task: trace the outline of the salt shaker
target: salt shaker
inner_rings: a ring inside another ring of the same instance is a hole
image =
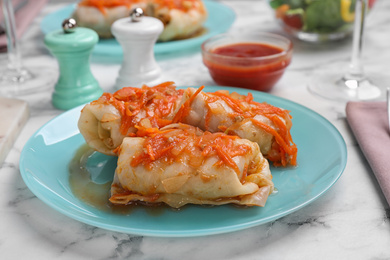
[[[91,52],[98,41],[98,36],[96,32],[90,29],[84,28],[78,28],[75,20],[71,18],[65,20],[62,24],[63,29],[52,32],[46,35],[44,41],[46,46],[57,59],[59,66],[60,74],[52,96],[52,102],[55,107],[61,109],[66,110],[94,100],[100,97],[103,92],[97,81],[91,73],[89,60]]]
[[[141,87],[143,84],[150,85],[157,84],[161,76],[161,70],[156,61],[155,58],[153,49],[158,37],[164,29],[163,23],[158,19],[151,17],[143,17],[143,12],[141,8],[135,8],[130,15],[130,17],[120,19],[114,22],[111,28],[112,33],[122,47],[123,51],[123,61],[116,81],[115,88],[118,89],[129,86],[136,87]]]

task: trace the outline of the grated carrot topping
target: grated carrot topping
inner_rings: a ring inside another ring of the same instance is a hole
[[[238,145],[233,142],[239,137],[226,135],[222,133],[216,133],[204,132],[204,134],[200,136],[196,135],[194,126],[190,128],[182,129],[170,129],[162,131],[157,129],[151,131],[149,135],[146,133],[143,151],[132,159],[131,164],[134,167],[142,164],[148,169],[152,168],[152,163],[163,158],[165,163],[171,163],[184,156],[190,158],[198,158],[202,161],[211,156],[216,156],[220,159],[216,162],[216,166],[220,166],[224,165],[231,168],[239,175],[240,173],[239,169],[233,158],[236,156],[243,156],[252,150],[250,147],[243,144]],[[177,144],[181,144],[181,148],[172,153],[172,150],[179,145]]]
[[[217,92],[213,93],[218,96],[229,105],[232,109],[238,113],[242,113],[244,112],[241,107],[241,101],[236,99],[234,99],[227,95],[223,93],[217,91]]]
[[[185,116],[189,113],[191,108],[191,104],[195,98],[204,88],[204,86],[201,86],[201,87],[197,89],[195,93],[187,100],[185,101],[177,112],[172,121],[174,123],[181,122]]]
[[[215,145],[214,148],[216,151],[220,159],[226,163],[226,165],[227,165],[233,168],[238,175],[239,173],[239,169],[237,165],[233,160],[231,156],[219,145]]]
[[[282,162],[281,162],[283,166],[287,166],[287,162],[282,158],[285,158],[284,153],[287,153],[289,156],[296,157],[297,150],[295,144],[291,146],[290,146],[277,131],[270,126],[264,123],[257,120],[252,119],[251,121],[257,126],[262,129],[271,134],[274,136],[277,143],[281,148],[281,150],[280,150]],[[291,165],[296,165],[296,161],[291,161]]]
[[[101,13],[106,14],[106,8],[111,8],[121,6],[125,6],[129,7],[133,4],[142,1],[142,0],[95,0],[83,0],[78,4],[81,6],[90,6],[97,8]]]
[[[181,89],[177,91],[173,81],[168,81],[152,87],[149,87],[145,85],[140,88],[130,87],[126,87],[119,90],[112,94],[108,93],[104,93],[98,100],[93,102],[113,105],[118,111],[121,116],[121,120],[120,133],[125,136],[132,134],[135,126],[139,124],[142,119],[149,119],[153,127],[160,128],[172,123],[172,120],[168,119],[175,110],[175,107],[181,99],[184,92],[185,91]]]
[[[210,131],[210,124],[212,112],[210,110],[210,103],[216,102],[220,100],[224,101],[234,112],[230,112],[227,116],[235,123],[236,118],[242,118],[251,120],[255,125],[273,135],[277,143],[281,148],[275,147],[280,156],[271,155],[267,158],[276,165],[280,163],[284,166],[289,164],[296,165],[297,149],[291,138],[290,129],[291,125],[286,125],[288,119],[292,118],[288,111],[278,107],[273,106],[267,103],[261,103],[254,101],[251,92],[247,96],[236,93],[229,94],[227,91],[219,91],[205,95],[207,110],[205,118],[205,129]],[[275,128],[253,119],[257,115],[261,115],[269,119],[275,126]],[[228,130],[229,126],[222,126],[217,127],[219,131],[224,131]],[[286,119],[286,123],[281,119]]]
[[[154,88],[163,88],[163,89],[170,86],[174,86],[175,83],[172,81],[168,81],[164,82],[154,86]]]
[[[147,144],[146,147],[148,152],[148,156],[149,155],[151,160],[153,161],[157,159],[155,158],[154,154],[153,149],[150,144]]]

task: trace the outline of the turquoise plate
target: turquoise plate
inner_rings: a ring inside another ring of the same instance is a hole
[[[341,175],[346,165],[347,157],[346,145],[341,135],[333,125],[320,115],[305,107],[287,100],[261,92],[251,91],[255,100],[259,102],[266,102],[290,110],[293,118],[292,136],[298,147],[298,166],[293,168],[271,168],[274,183],[279,192],[270,196],[264,208],[256,207],[241,208],[230,205],[207,207],[189,205],[178,211],[166,208],[157,214],[153,214],[144,207],[137,208],[128,215],[111,213],[100,210],[81,201],[72,192],[69,185],[69,175],[68,166],[76,151],[85,143],[77,127],[81,107],[70,110],[53,119],[37,131],[27,142],[21,154],[20,165],[21,174],[27,186],[37,197],[56,210],[72,218],[90,225],[119,232],[149,236],[172,237],[186,237],[216,234],[240,230],[273,221],[296,211],[309,204],[322,195],[336,182]],[[223,87],[225,89],[247,95],[247,90],[235,88]],[[206,87],[205,91],[214,92],[222,87]],[[114,173],[115,164],[110,163],[107,167]]]
[[[220,3],[212,1],[204,1],[206,7],[208,11],[208,18],[204,25],[206,32],[200,36],[192,38],[181,40],[166,42],[160,42],[155,45],[155,53],[157,54],[180,51],[198,47],[207,39],[213,36],[227,31],[233,23],[235,19],[235,12],[229,7]],[[45,16],[41,22],[40,26],[43,33],[46,34],[55,30],[61,29],[61,25],[64,20],[70,17],[74,9],[74,5],[70,5],[66,7]],[[94,48],[93,53],[97,55],[120,56],[123,54],[122,49],[115,39],[101,39]]]

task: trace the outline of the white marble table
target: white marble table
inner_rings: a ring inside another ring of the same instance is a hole
[[[311,74],[322,67],[337,66],[349,60],[351,39],[333,44],[317,46],[295,41],[293,62],[280,82],[276,85],[271,94],[289,99],[316,111],[335,125],[346,141],[348,152],[348,161],[345,171],[337,183],[326,193],[311,204],[296,212],[273,222],[241,231],[219,235],[191,238],[165,238],[145,237],[112,232],[84,224],[62,215],[36,198],[26,186],[21,178],[18,165],[21,150],[28,139],[39,127],[62,112],[52,107],[49,90],[29,98],[31,117],[22,131],[0,170],[0,259],[194,259],[390,259],[390,209],[364,156],[358,146],[345,119],[344,105],[320,99],[309,93],[306,86]],[[390,1],[379,0],[368,20],[363,57],[367,69],[373,69],[389,77],[390,59]],[[156,57],[166,79],[175,81],[179,85],[215,85],[202,64],[200,52],[190,52]],[[234,9],[238,17],[230,31],[271,31],[283,33],[275,23],[272,13],[266,1],[228,0],[222,2]],[[22,45],[24,58],[33,59],[35,65],[48,65],[57,66],[56,60],[49,55],[42,42],[43,36],[39,28],[40,21],[47,14],[69,3],[62,1],[53,1],[48,4],[23,38]],[[120,65],[116,61],[103,62],[93,58],[92,71],[105,91],[111,91]]]

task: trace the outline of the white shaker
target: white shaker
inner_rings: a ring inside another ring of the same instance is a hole
[[[143,84],[150,85],[158,84],[161,76],[161,69],[155,60],[154,51],[154,46],[158,37],[162,32],[164,28],[163,23],[158,19],[151,17],[143,17],[143,12],[141,8],[135,8],[130,15],[130,17],[119,19],[113,23],[111,29],[112,33],[122,47],[123,51],[123,61],[116,81],[115,88],[119,89],[130,86],[135,87],[141,87]]]

